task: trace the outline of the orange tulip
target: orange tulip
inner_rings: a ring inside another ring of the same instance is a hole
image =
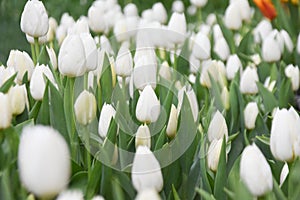
[[[290,1],[292,4],[297,5],[299,4],[299,0],[281,0],[281,2],[286,3]]]
[[[257,7],[259,8],[263,15],[271,20],[275,18],[277,15],[275,7],[271,0],[253,0]]]

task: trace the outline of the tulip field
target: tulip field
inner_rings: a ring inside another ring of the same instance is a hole
[[[155,2],[104,0],[72,2],[71,8],[64,6],[54,12],[54,1],[27,0],[19,11],[18,30],[26,42],[25,47],[15,48],[7,47],[7,56],[0,50],[0,120],[0,199],[6,200],[25,199],[87,200],[120,199],[154,200],[227,199],[266,199],[295,200],[300,199],[300,87],[300,9],[298,0],[181,0]],[[22,41],[12,35],[5,44]],[[1,12],[9,2],[5,0],[0,5]]]

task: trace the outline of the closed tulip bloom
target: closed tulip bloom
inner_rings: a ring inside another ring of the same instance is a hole
[[[67,32],[69,33],[67,34],[76,34],[87,33],[88,35],[89,31],[89,28],[88,21],[87,17],[83,16],[82,16],[72,25],[73,26],[69,28]]]
[[[79,35],[82,41],[84,48],[86,60],[85,66],[87,71],[92,71],[96,69],[97,68],[98,56],[97,47],[95,42],[91,35],[92,34],[87,33],[83,33]]]
[[[37,65],[34,70],[32,74],[32,77],[30,83],[30,92],[32,97],[36,100],[41,100],[43,99],[46,86],[46,80],[44,79],[44,75],[45,76],[50,80],[53,85],[57,87],[57,85],[55,81],[52,73],[48,66],[42,65]]]
[[[91,30],[97,33],[100,33],[105,32],[108,28],[107,21],[106,23],[104,15],[105,10],[104,10],[103,6],[99,5],[100,3],[100,1],[97,1],[97,3],[95,3],[89,8],[88,13],[89,27],[90,25]]]
[[[158,192],[162,190],[163,186],[163,179],[160,165],[158,161],[148,147],[144,146],[138,146],[136,153],[133,160],[131,175],[132,181],[134,187],[138,192],[139,193],[146,189],[154,189]]]
[[[264,61],[269,62],[275,62],[280,60],[281,56],[281,52],[280,47],[278,43],[272,35],[270,35],[263,41],[262,48],[262,57]]]
[[[173,2],[172,5],[172,11],[174,12],[183,13],[185,8],[183,2],[181,0],[177,0]]]
[[[139,146],[145,146],[149,148],[150,150],[151,144],[151,136],[150,131],[147,125],[140,125],[138,129],[135,136],[135,147],[137,148]]]
[[[215,43],[218,39],[223,38],[224,38],[223,33],[219,25],[220,24],[214,24],[212,29],[213,31],[213,38]]]
[[[13,87],[11,87],[8,93],[11,109],[11,111],[13,115],[17,115],[21,114],[25,110],[25,106],[28,105],[27,92],[25,85],[19,86],[21,85],[16,85]]]
[[[212,119],[209,125],[207,134],[208,136],[209,141],[211,142],[214,140],[218,140],[223,138],[225,134],[226,142],[228,139],[228,130],[227,126],[226,121],[223,115],[217,110]]]
[[[86,58],[84,45],[79,35],[75,35],[71,34],[73,35],[68,35],[64,40],[61,46],[58,57],[58,68],[61,74],[70,77],[75,77],[80,76],[84,74],[86,70],[85,66],[86,64]]]
[[[300,119],[298,114],[292,106],[289,110],[285,109],[277,110],[274,116],[272,123],[271,130],[270,145],[271,151],[273,155],[277,160],[284,161],[288,162],[293,160],[300,155]]]
[[[67,31],[66,27],[62,26],[64,25],[59,25],[61,26],[58,26],[56,31],[55,34],[56,40],[57,40],[59,45],[61,46],[61,45],[63,41],[67,35]]]
[[[257,84],[256,84],[259,80],[257,72],[258,71],[254,68],[252,68],[248,66],[243,73],[241,77],[240,84],[240,89],[243,94],[256,94],[258,91]]]
[[[252,146],[247,146],[243,151],[241,158],[240,165],[240,176],[242,180],[253,196],[261,196],[272,190],[273,186],[273,179],[271,169],[266,159],[262,153],[259,149],[255,144],[250,145]]]
[[[53,41],[54,37],[55,37],[55,33],[58,26],[56,19],[52,17],[49,17],[49,28],[47,34],[46,33],[47,41],[49,42]]]
[[[284,41],[285,46],[289,53],[290,51],[290,54],[293,50],[294,46],[292,40],[290,36],[286,30],[282,29],[280,32],[281,35]]]
[[[235,1],[238,3],[240,11],[241,11],[240,14],[242,19],[246,21],[250,21],[251,19],[251,8],[249,4],[249,1],[247,0],[237,0],[239,1]]]
[[[289,173],[289,170],[288,165],[289,164],[285,163],[281,171],[280,178],[280,183],[279,187],[281,187],[286,179]]]
[[[268,89],[268,90],[272,92],[276,84],[276,81],[274,80],[271,81],[270,75],[269,77],[267,77],[264,83],[264,87]]]
[[[211,78],[212,78],[217,82],[218,82],[221,87],[226,86],[227,82],[226,81],[226,75],[225,66],[223,62],[222,61],[210,60],[206,62],[204,62],[202,64],[202,71],[200,77],[200,81],[201,85],[202,85],[209,88],[211,87]]]
[[[272,26],[269,20],[263,19],[263,20],[259,22],[257,26],[255,27],[253,31],[254,37],[254,41],[257,43],[259,43],[263,41],[272,30]]]
[[[290,65],[286,66],[285,71],[285,75],[289,78],[290,78],[292,85],[293,90],[296,91],[299,89],[300,80],[299,79],[299,70],[298,66],[293,66],[292,64],[288,64]]]
[[[190,3],[194,5],[199,8],[200,8],[204,7],[207,3],[207,0],[190,0]]]
[[[223,140],[223,138],[219,139],[214,139],[211,143],[208,150],[207,155],[207,162],[209,169],[211,169],[213,171],[217,171],[220,156]]]
[[[234,30],[237,30],[241,28],[242,24],[242,18],[240,8],[238,1],[234,1],[234,2],[229,4],[229,5],[226,9],[224,17],[224,22],[227,28]]]
[[[174,138],[176,134],[177,130],[178,120],[178,113],[177,109],[174,104],[172,104],[170,113],[168,122],[166,130],[166,133],[169,138]]]
[[[57,68],[57,57],[55,52],[53,48],[51,46],[50,49],[47,45],[46,48],[50,61],[52,67],[55,71]]]
[[[228,58],[230,54],[230,50],[227,42],[224,37],[217,39],[214,45],[214,52],[219,56],[222,61],[227,60],[227,58]]]
[[[96,115],[96,111],[97,109],[95,96],[91,93],[86,90],[85,90],[80,93],[75,102],[74,107],[75,115],[77,120],[80,124],[85,125],[89,124],[95,119]]]
[[[243,67],[241,62],[239,58],[236,54],[232,54],[234,55],[230,55],[226,63],[226,75],[229,80],[231,80],[235,77],[236,73],[240,70],[240,73],[242,73],[242,71]]]
[[[185,16],[183,13],[181,14],[174,12],[171,17],[168,24],[168,29],[170,32],[169,38],[172,42],[176,44],[180,44],[184,42],[186,35],[186,29],[187,29],[186,25],[186,21]]]
[[[255,128],[255,124],[258,113],[259,115],[259,110],[256,102],[249,102],[246,106],[244,110],[244,116],[245,124],[246,128],[250,130]]]
[[[162,77],[167,80],[171,81],[172,76],[171,74],[170,67],[167,61],[165,61],[161,64],[159,72],[160,77]]]
[[[13,70],[18,73],[16,79],[17,77],[17,82],[21,84],[24,76],[27,71],[28,80],[30,80],[34,68],[34,64],[31,58],[28,54],[28,53],[24,51],[22,52],[18,50],[11,50],[7,61],[7,66],[15,69]]]
[[[21,135],[18,153],[18,167],[21,181],[25,188],[36,195],[41,198],[52,198],[64,189],[68,185],[71,169],[70,154],[67,143],[59,132],[48,126],[37,125],[35,126],[29,126],[24,128]]]
[[[165,8],[161,2],[159,2],[155,3],[152,7],[153,13],[154,16],[153,16],[155,20],[162,24],[164,24],[167,20],[167,12]]]
[[[196,58],[193,54],[194,53],[192,53],[189,58],[189,68],[191,73],[196,74],[200,71],[201,67],[200,69],[200,60]]]
[[[137,16],[138,14],[138,10],[135,4],[131,3],[130,3],[125,6],[123,11],[124,11],[125,16],[129,17],[130,16]]]
[[[196,36],[194,45],[193,46],[192,53],[197,59],[204,60],[209,59],[211,55],[210,54],[211,50],[211,46],[210,42],[209,37],[200,32],[198,32]]]
[[[57,200],[84,200],[84,195],[82,191],[80,190],[74,189],[71,189],[64,191],[60,193],[56,199]]]
[[[38,37],[46,35],[49,27],[48,16],[47,12],[44,6],[42,1],[34,0],[30,0],[26,2],[23,12],[22,11],[20,26],[21,24],[21,30],[25,33],[33,37]]]
[[[191,109],[194,121],[197,121],[198,117],[198,114],[199,110],[197,98],[195,93],[193,89],[192,88],[188,88],[185,86],[179,90],[178,93],[178,101],[177,112],[179,115],[183,101],[184,93],[186,94],[189,101],[189,102]]]
[[[10,78],[15,74],[15,71],[13,67],[6,67],[6,68],[2,65],[0,65],[0,87]]]
[[[229,92],[226,86],[224,86],[221,93],[221,99],[224,107],[227,111],[230,107],[230,97]]]
[[[107,134],[111,120],[111,119],[115,117],[116,112],[112,105],[104,103],[104,104],[101,111],[99,119],[98,131],[99,135],[103,138],[105,138]]]
[[[149,188],[144,190],[143,190],[137,194],[136,198],[134,199],[137,200],[161,200],[161,199],[158,193],[155,189],[151,188]]]
[[[126,77],[130,76],[133,68],[133,59],[131,54],[128,48],[124,45],[122,45],[119,51],[117,56],[116,61],[115,71],[118,76]]]
[[[148,123],[154,122],[158,119],[160,112],[160,103],[154,91],[150,85],[147,85],[141,93],[136,106],[136,115],[137,119],[141,122]]]
[[[0,92],[0,111],[1,115],[0,122],[0,130],[3,129],[5,129],[9,127],[11,123],[12,117],[12,113],[10,101],[9,96]]]

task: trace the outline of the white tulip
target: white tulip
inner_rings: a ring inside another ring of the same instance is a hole
[[[21,85],[15,85],[15,86],[10,88],[8,93],[10,105],[11,105],[11,111],[13,115],[17,115],[22,114],[25,109],[26,104],[28,108],[28,102],[26,86],[25,85],[19,86]]]
[[[43,44],[47,42],[47,35],[43,35],[45,36],[38,37],[38,42],[39,44]],[[35,38],[31,36],[27,34],[26,33],[26,37],[27,41],[31,44],[34,44],[35,43],[34,39]]]
[[[258,113],[259,115],[259,110],[256,102],[249,102],[246,106],[244,110],[244,117],[245,123],[245,127],[250,130],[255,128],[255,124]]]
[[[37,125],[24,128],[21,135],[18,153],[18,168],[21,181],[25,188],[39,197],[49,198],[53,197],[64,189],[68,185],[71,169],[70,154],[67,143],[59,132],[48,126]]]
[[[143,11],[142,14],[142,18],[149,22],[153,21],[154,19],[152,18],[154,18],[153,14],[153,10],[151,9],[147,9]]]
[[[112,118],[114,118],[116,113],[115,109],[112,106],[112,105],[104,103],[104,104],[101,111],[99,119],[98,132],[101,137],[104,138],[106,137],[110,124]]]
[[[66,27],[65,27],[62,25],[61,25],[57,27],[55,34],[56,40],[57,40],[59,45],[61,45],[67,34],[67,32]]]
[[[240,91],[244,94],[256,94],[258,91],[257,84],[256,84],[259,80],[257,72],[258,71],[254,68],[252,68],[248,66],[243,73],[241,77],[240,84]]]
[[[0,130],[3,129],[5,129],[9,127],[11,123],[12,117],[11,103],[10,100],[9,96],[0,92],[0,111],[1,115],[0,120]]]
[[[196,58],[193,54],[194,53],[192,53],[189,58],[189,68],[191,73],[196,74],[200,71],[201,67],[200,66],[200,60]]]
[[[158,119],[160,112],[160,103],[154,91],[150,85],[147,85],[141,93],[136,106],[136,115],[137,119],[141,122],[148,123],[154,122]]]
[[[278,43],[272,35],[270,35],[263,41],[262,48],[262,57],[264,61],[269,62],[275,62],[279,60],[280,60],[281,56],[281,52],[280,47]]]
[[[187,9],[187,11],[188,15],[193,16],[195,16],[197,12],[197,7],[196,6],[192,4],[193,5],[190,5]]]
[[[270,145],[271,151],[273,155],[277,160],[284,161],[291,161],[295,159],[295,157],[300,155],[300,119],[298,114],[292,106],[289,110],[284,109],[278,110],[276,112],[273,119],[271,129]]]
[[[154,20],[155,20],[161,23],[162,24],[164,24],[167,20],[167,12],[165,8],[161,2],[159,2],[155,3],[152,7],[153,13],[154,17],[153,15]]]
[[[202,64],[202,71],[200,77],[200,81],[201,85],[202,85],[209,88],[211,87],[211,81],[210,76],[217,82],[219,83],[221,87],[226,86],[226,77],[225,66],[223,62],[222,61],[210,60]]]
[[[285,71],[285,75],[289,78],[290,78],[292,85],[293,90],[296,91],[299,89],[300,80],[299,79],[299,70],[298,66],[293,66],[292,64],[288,64],[290,65],[286,66]]]
[[[132,3],[130,3],[126,5],[123,10],[126,17],[133,16],[138,16],[138,10],[136,5]]]
[[[209,141],[211,142],[214,140],[218,140],[223,138],[225,134],[226,141],[227,143],[228,137],[228,130],[227,126],[226,121],[223,115],[217,110],[212,119],[209,125],[207,134],[208,136]]]
[[[268,34],[266,39],[269,38],[273,38],[277,43],[279,47],[281,53],[283,53],[284,49],[284,39],[280,32],[276,29],[273,30]]]
[[[60,24],[64,26],[66,29],[66,30],[71,27],[72,27],[75,22],[72,16],[69,15],[69,13],[63,13],[61,17]]]
[[[242,24],[242,17],[241,15],[242,11],[240,10],[240,6],[238,2],[239,1],[234,1],[234,2],[229,4],[229,5],[226,9],[224,17],[224,22],[226,26],[228,29],[237,30],[241,28]]]
[[[80,93],[75,102],[74,107],[75,115],[77,120],[80,124],[85,125],[89,124],[95,119],[96,115],[97,108],[95,96],[91,93],[86,90],[85,90]]]
[[[171,15],[171,17],[168,24],[169,35],[169,39],[174,43],[176,44],[180,44],[183,43],[186,37],[186,30],[187,28],[185,16],[182,12],[182,14],[175,12]]]
[[[259,43],[263,41],[272,30],[272,26],[270,21],[266,19],[262,19],[264,20],[260,21],[254,29],[253,31],[254,37],[254,39],[255,43]]]
[[[235,1],[239,4],[240,14],[243,20],[248,21],[252,20],[251,19],[251,8],[249,4],[248,0],[237,0],[239,1]]]
[[[114,28],[114,34],[118,42],[122,42],[130,40],[129,39],[129,32],[127,24],[126,18],[121,18],[123,19],[118,20],[115,25]]]
[[[80,76],[84,74],[86,70],[86,58],[84,45],[79,35],[68,35],[64,40],[61,46],[58,57],[58,68],[61,74],[67,76],[71,77],[75,77]]]
[[[190,3],[194,5],[199,8],[200,8],[204,7],[207,3],[207,0],[190,0]]]
[[[67,190],[60,193],[56,199],[57,200],[84,200],[84,195],[82,191],[81,190],[73,189],[71,190]]]
[[[182,106],[184,94],[184,92],[187,96],[187,100],[188,98],[189,102],[193,117],[193,118],[195,122],[198,118],[198,114],[199,110],[197,98],[195,93],[193,89],[192,88],[188,88],[185,86],[179,90],[178,93],[178,101],[177,112],[179,115]]]
[[[85,53],[86,62],[85,65],[87,71],[92,71],[96,69],[97,67],[98,56],[96,43],[95,42],[91,35],[92,34],[87,33],[83,33],[79,35],[82,41]]]
[[[104,13],[105,15],[103,6],[99,5],[102,2],[100,1],[95,1],[95,3],[89,8],[88,13],[89,27],[90,25],[91,30],[97,33],[101,33],[105,32],[108,28],[107,22],[105,20],[104,15]]]
[[[46,37],[47,37],[47,41],[49,42],[53,41],[55,34],[56,30],[58,26],[56,19],[52,17],[49,17],[49,27]]]
[[[300,32],[297,39],[297,45],[296,50],[297,48],[297,53],[300,54]]]
[[[106,36],[102,35],[100,38],[100,44],[101,50],[105,50],[109,55],[114,55],[114,52],[111,46],[110,42]]]
[[[57,57],[55,52],[53,48],[51,46],[50,49],[47,45],[46,47],[47,53],[49,57],[52,68],[55,70],[57,69]]]
[[[168,125],[167,123],[166,133],[169,138],[174,138],[176,134],[177,130],[178,120],[178,113],[177,109],[174,104],[172,104],[169,116]]]
[[[175,0],[177,1],[173,1],[172,6],[172,11],[175,12],[179,13],[183,13],[185,8],[183,2],[180,0]]]
[[[209,13],[206,19],[206,23],[210,26],[213,26],[216,22],[217,21],[216,16],[214,13],[210,13],[210,15]]]
[[[273,179],[271,169],[266,159],[262,153],[259,149],[255,144],[250,145],[252,146],[247,146],[243,151],[241,158],[240,165],[240,176],[242,180],[245,184],[251,193],[255,196],[260,196],[266,193],[271,190],[272,190],[273,186]]]
[[[67,34],[79,34],[84,33],[88,34],[89,32],[89,28],[88,21],[87,17],[82,16],[72,25],[73,26],[69,28],[67,32],[69,33]]]
[[[194,45],[193,46],[192,53],[196,58],[201,60],[205,60],[210,58],[211,48],[210,40],[209,40],[208,36],[207,36],[200,32],[198,32],[196,36]]]
[[[137,148],[139,146],[145,146],[149,148],[150,150],[151,144],[151,136],[150,131],[147,125],[140,125],[138,129],[135,136],[135,147]]]
[[[133,61],[132,56],[129,50],[126,46],[122,45],[119,51],[117,56],[116,61],[115,71],[118,76],[126,77],[130,76],[133,68]]]
[[[289,170],[288,165],[289,164],[285,163],[281,171],[280,178],[280,186],[278,187],[281,187],[286,179],[289,173]]]
[[[154,189],[158,192],[162,190],[163,186],[163,179],[160,165],[158,161],[148,147],[144,146],[138,146],[136,153],[134,157],[131,174],[132,182],[134,187],[138,192],[138,193],[146,189]]]
[[[232,56],[231,54],[227,60],[226,65],[226,75],[229,80],[231,80],[235,77],[236,73],[240,70],[241,75],[242,73],[243,67],[241,62],[239,58],[236,54],[233,54]]]
[[[268,89],[268,90],[272,92],[276,84],[276,81],[274,80],[271,81],[271,80],[270,76],[268,76],[265,81],[264,83],[264,87]]]
[[[15,74],[15,72],[14,68],[10,67],[5,68],[2,64],[0,67],[0,87],[10,78]]]
[[[209,169],[211,169],[213,171],[217,171],[220,156],[223,140],[223,138],[219,139],[214,139],[211,143],[208,150],[207,155],[207,162]]]
[[[161,199],[157,191],[153,188],[148,188],[144,190],[143,190],[137,194],[136,198],[134,199],[137,200],[161,200]]]
[[[45,75],[53,85],[57,88],[57,85],[55,81],[52,73],[48,66],[42,65],[37,65],[33,71],[30,83],[30,92],[32,97],[36,100],[41,100],[43,99],[46,87],[46,81],[44,78]]]
[[[230,97],[229,92],[226,86],[224,86],[221,93],[221,99],[224,107],[227,111],[230,107]]]
[[[100,196],[102,195],[96,195],[98,196],[94,196],[91,200],[105,200],[104,197]]]
[[[33,37],[38,37],[46,35],[48,31],[49,25],[47,12],[42,1],[34,0],[30,0],[26,2],[23,12],[22,11],[20,26],[21,24],[21,30],[25,33]]]
[[[224,60],[228,60],[226,59],[228,58],[230,54],[230,50],[227,42],[224,37],[218,39],[217,40],[214,45],[214,51],[220,58],[220,59]]]
[[[17,77],[17,82],[21,84],[23,79],[23,77],[27,71],[28,80],[30,80],[34,68],[34,64],[30,56],[24,51],[22,52],[18,50],[11,50],[7,61],[7,66],[10,68],[14,68],[14,71],[18,73],[16,79]]]
[[[219,25],[220,24],[214,24],[213,27],[213,36],[215,43],[218,39],[223,38],[224,38],[222,31]]]
[[[171,81],[172,76],[171,74],[170,67],[167,61],[164,61],[161,65],[159,70],[159,74],[160,76],[161,77],[167,80]]]
[[[284,41],[285,46],[289,53],[290,51],[290,54],[293,50],[294,46],[292,40],[290,36],[286,30],[282,29],[280,32],[281,35]]]
[[[261,58],[259,54],[253,54],[252,56],[251,54],[251,59],[252,61],[256,66],[260,64],[261,62]]]
[[[199,27],[199,32],[203,33],[204,35],[209,36],[211,31],[211,26],[208,25],[203,23],[203,25],[202,23]]]

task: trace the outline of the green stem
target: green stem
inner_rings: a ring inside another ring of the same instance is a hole
[[[92,179],[91,178],[91,162],[90,147],[90,142],[89,131],[87,126],[84,126],[84,134],[86,145],[86,160],[87,164],[88,176],[88,180]]]
[[[13,194],[11,188],[10,177],[9,168],[7,168],[3,173],[2,177],[3,189],[4,189],[3,194],[5,198],[5,199],[10,200],[12,200],[13,199],[12,194]]]
[[[74,88],[75,78],[71,77],[70,77],[68,82],[70,87],[69,86],[70,91],[69,95],[71,95],[70,98],[71,102],[70,102],[71,120],[72,120],[71,125],[71,152],[73,160],[75,157],[76,159],[76,152],[77,146],[75,140],[76,135],[75,134],[75,124],[74,107]]]
[[[124,98],[126,101],[126,77],[122,77],[122,89]]]
[[[34,45],[35,44],[30,44],[31,46],[31,52],[33,61],[36,66],[37,61],[36,60],[35,50]]]
[[[88,90],[89,89],[88,86],[88,74],[87,71],[84,75],[84,90]]]
[[[201,8],[198,8],[197,11],[197,27],[195,28],[199,28],[200,23],[201,25],[202,19],[202,12]]]
[[[37,64],[39,60],[39,56],[40,52],[39,51],[39,46],[38,39],[36,36],[34,39],[35,52],[36,58],[36,63],[34,64]]]
[[[178,60],[177,52],[177,48],[178,48],[177,44],[175,44],[174,53],[174,65],[173,63],[175,72],[177,69],[177,58]]]

